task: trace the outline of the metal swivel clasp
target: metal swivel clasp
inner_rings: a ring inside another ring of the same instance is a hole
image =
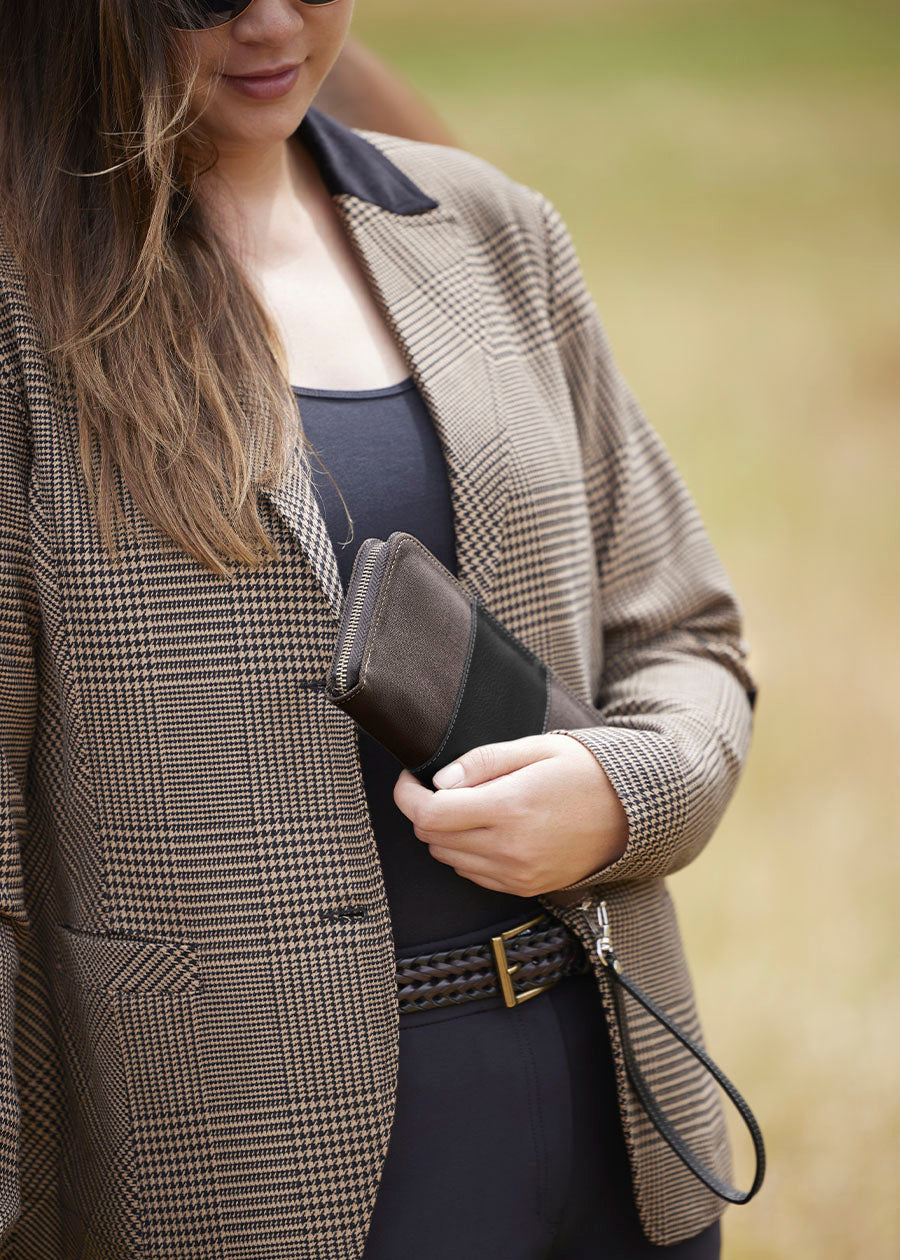
[[[612,943],[610,921],[605,901],[600,901],[596,906],[596,925],[591,912],[592,904],[590,899],[586,899],[580,906],[587,919],[594,937],[598,956],[604,966],[611,966],[617,972],[621,972],[621,966],[617,957]]]

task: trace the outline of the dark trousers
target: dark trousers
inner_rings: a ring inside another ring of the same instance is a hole
[[[721,1251],[718,1221],[695,1238],[671,1247],[652,1246],[640,1232],[615,1094],[614,1073],[603,1011],[593,975],[566,978],[550,990],[510,1010],[497,998],[400,1016],[399,1080],[395,1120],[363,1260],[640,1260],[716,1260]]]

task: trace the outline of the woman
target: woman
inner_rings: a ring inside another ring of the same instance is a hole
[[[0,7],[2,569],[2,847],[0,851],[0,1255],[14,1257],[477,1257],[716,1256],[720,1207],[655,1134],[628,1085],[590,924],[599,895],[607,901],[624,969],[699,1036],[693,998],[664,877],[700,852],[725,808],[748,750],[753,696],[737,603],[682,481],[615,369],[567,231],[547,199],[462,150],[350,130],[308,106],[347,36],[352,1],[257,0],[234,7],[203,0],[44,0],[27,24]],[[359,542],[400,527],[418,535],[502,621],[603,714],[603,725],[492,744],[464,755],[457,786],[427,790],[323,696],[349,569]],[[564,940],[565,974],[508,1004],[495,981],[487,996],[403,1009],[398,960],[477,959],[500,932],[539,951],[543,928]],[[715,1090],[663,1032],[639,1028],[644,1067],[669,1114],[707,1164],[727,1176],[728,1152]]]

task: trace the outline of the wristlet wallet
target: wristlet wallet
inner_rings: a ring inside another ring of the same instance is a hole
[[[414,535],[396,530],[385,540],[367,538],[357,551],[347,591],[335,651],[326,676],[325,696],[393,754],[427,788],[438,770],[474,747],[558,729],[576,729],[603,724],[599,710],[577,698],[564,682],[485,607]],[[595,934],[597,955],[609,974],[628,1077],[654,1126],[676,1154],[704,1184],[730,1203],[745,1203],[758,1192],[765,1172],[765,1148],[756,1118],[737,1090],[700,1045],[672,1020],[622,971],[612,946],[605,903],[600,903]],[[740,1191],[722,1181],[696,1157],[661,1109],[638,1064],[628,1026],[625,991],[696,1057],[726,1091],[751,1134],[757,1166],[749,1191]],[[568,894],[573,900],[591,891],[587,888]]]
[[[475,746],[563,728],[577,729],[600,724],[600,713],[574,695],[565,683],[486,608],[414,535],[396,530],[385,540],[370,538],[362,543],[354,560],[335,652],[326,679],[326,696],[401,761],[427,787],[438,770]]]

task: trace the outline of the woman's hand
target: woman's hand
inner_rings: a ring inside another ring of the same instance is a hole
[[[622,805],[594,754],[574,737],[559,733],[532,736],[475,747],[451,764],[463,768],[463,777],[453,785],[443,783],[452,767],[447,765],[434,779],[439,791],[428,789],[404,768],[392,793],[397,807],[412,821],[416,836],[428,845],[432,857],[453,867],[458,874],[486,888],[527,897],[553,891],[581,879],[618,858],[626,847],[628,822]]]

